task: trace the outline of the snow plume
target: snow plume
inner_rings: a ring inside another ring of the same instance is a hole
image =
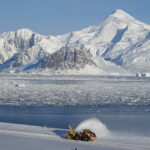
[[[96,133],[97,137],[104,138],[102,137],[107,137],[111,136],[111,133],[110,132],[104,123],[103,123],[99,120],[95,118],[93,118],[85,120],[79,124],[75,130],[78,131],[82,131],[84,129],[89,129],[95,133]]]

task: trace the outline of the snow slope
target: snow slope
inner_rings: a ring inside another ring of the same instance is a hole
[[[0,71],[7,71],[11,70],[15,72],[22,72],[27,66],[32,72],[36,70],[41,71],[41,66],[37,63],[41,60],[45,59],[45,57],[51,58],[54,53],[58,53],[63,47],[69,47],[69,51],[75,48],[82,52],[91,56],[92,61],[96,62],[99,72],[98,74],[111,74],[118,73],[125,74],[124,70],[125,70],[131,73],[144,72],[149,72],[150,70],[150,25],[147,25],[139,21],[122,10],[116,10],[102,22],[96,25],[85,28],[79,31],[74,31],[70,33],[64,35],[56,36],[46,36],[40,35],[28,29],[21,29],[14,32],[7,32],[0,35]],[[70,70],[73,75],[76,71],[76,75],[79,70],[85,69],[84,75],[88,73],[93,66],[94,65],[90,65],[86,62],[84,62],[84,67],[73,69],[69,69],[67,68],[59,70],[56,65],[52,63],[43,70],[50,70],[51,73],[60,72],[66,70]],[[60,59],[57,54],[53,59],[59,65]],[[80,62],[83,58],[79,56]],[[54,65],[53,69],[48,67]],[[79,66],[83,66],[83,64],[79,64]],[[113,69],[109,69],[113,66]],[[60,63],[63,65],[63,62]],[[85,66],[88,65],[88,67]]]
[[[1,149],[6,150],[27,150],[25,149],[32,150],[39,150],[43,149],[48,150],[60,150],[64,149],[71,150],[75,150],[76,147],[80,150],[99,150],[97,149],[110,150],[149,150],[150,148],[150,139],[149,137],[125,135],[121,133],[120,135],[115,134],[114,132],[112,136],[102,137],[99,135],[98,139],[96,141],[92,142],[86,142],[78,141],[66,140],[63,136],[67,133],[67,129],[57,129],[42,127],[35,126],[23,125],[4,123],[0,123],[0,141]],[[98,123],[101,124],[101,122]]]

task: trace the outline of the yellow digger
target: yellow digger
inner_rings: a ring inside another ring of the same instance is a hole
[[[90,130],[89,129],[85,129],[81,132],[77,132],[73,131],[73,129],[71,125],[68,126],[69,130],[69,131],[66,135],[66,139],[78,140],[85,141],[92,141],[96,140],[96,134]]]

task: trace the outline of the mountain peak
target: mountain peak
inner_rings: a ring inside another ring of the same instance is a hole
[[[121,9],[116,9],[113,13],[126,14],[128,14],[126,12]]]
[[[31,30],[27,28],[23,28],[16,31],[16,32],[18,36],[19,37],[24,39],[25,40],[30,39],[32,35],[36,34]]]
[[[130,17],[131,17],[129,14],[124,11],[120,9],[116,9],[111,15],[111,16],[119,18]]]
[[[33,31],[28,28],[21,28],[23,29],[18,29],[17,32],[26,33],[33,33]]]

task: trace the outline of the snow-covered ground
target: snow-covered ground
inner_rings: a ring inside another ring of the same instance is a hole
[[[80,150],[100,150],[98,149],[109,150],[149,150],[150,148],[150,137],[138,136],[129,135],[121,133],[114,133],[108,130],[106,126],[101,121],[90,119],[92,120],[87,120],[79,124],[78,128],[82,128],[84,126],[89,128],[93,127],[95,129],[94,132],[96,132],[98,137],[96,141],[92,142],[74,141],[65,139],[64,137],[67,132],[67,130],[66,129],[50,128],[35,126],[24,125],[14,124],[4,123],[0,123],[0,149],[5,150],[42,150],[40,149],[47,150],[75,150],[76,147]]]
[[[100,150],[98,149],[107,150],[150,150],[150,133],[149,129],[150,123],[150,111],[149,107],[150,101],[150,79],[148,78],[125,77],[99,76],[55,76],[31,74],[0,74],[0,149],[5,150],[63,150],[75,150],[76,147],[79,150]],[[71,123],[76,130],[80,130],[84,128],[91,128],[97,135],[97,140],[93,142],[89,142],[66,140],[64,137],[67,132],[66,126]]]
[[[150,91],[149,93],[150,85],[150,78],[122,77],[117,77],[81,76],[56,76],[24,74],[24,75],[19,74],[15,75],[7,74],[0,74],[0,104],[3,105],[60,105],[58,106],[65,105],[104,105],[108,104],[127,105],[150,105]]]

